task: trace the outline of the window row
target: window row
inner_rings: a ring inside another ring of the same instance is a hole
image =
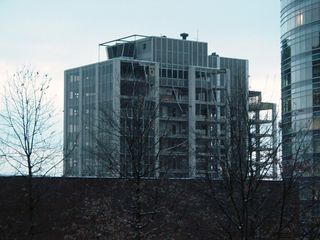
[[[320,7],[318,6],[310,10],[307,10],[307,11],[304,9],[298,10],[292,14],[291,18],[283,20],[287,20],[282,23],[281,28],[282,33],[289,31],[294,28],[299,27],[305,24],[320,20]]]

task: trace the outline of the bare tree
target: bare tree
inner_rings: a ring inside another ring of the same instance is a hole
[[[9,79],[4,91],[3,102],[4,106],[0,114],[1,122],[1,132],[0,136],[1,148],[1,153],[7,162],[18,174],[26,177],[28,188],[27,192],[28,196],[28,207],[29,223],[27,235],[28,239],[33,239],[36,233],[35,228],[36,224],[35,217],[35,209],[39,199],[39,194],[34,188],[33,177],[38,176],[43,176],[54,171],[59,161],[57,160],[60,153],[58,145],[58,138],[55,127],[54,112],[53,104],[48,95],[48,91],[51,79],[47,74],[44,74],[25,68],[21,70],[16,71],[14,75]]]
[[[150,239],[154,232],[161,227],[153,223],[153,219],[163,211],[160,206],[160,192],[165,189],[164,184],[168,168],[166,163],[160,163],[160,154],[165,151],[169,154],[184,143],[166,146],[160,144],[168,134],[165,124],[160,128],[160,120],[161,116],[159,98],[159,85],[154,64],[139,64],[132,62],[123,62],[121,66],[120,92],[116,97],[104,102],[99,102],[96,116],[83,117],[82,121],[88,128],[83,135],[83,141],[87,141],[88,145],[83,147],[82,156],[86,156],[87,165],[83,163],[85,173],[94,176],[124,178],[127,184],[122,185],[131,187],[123,208],[126,213],[120,221],[124,228],[130,226],[127,237],[133,239]],[[155,181],[148,181],[151,177]]]
[[[301,214],[313,205],[309,205],[303,207],[299,206],[299,192],[303,189],[300,183],[301,178],[308,172],[310,172],[310,165],[306,157],[308,149],[305,143],[308,136],[307,131],[301,131],[297,136],[296,148],[289,165],[283,167],[281,163],[279,153],[283,143],[276,144],[266,141],[257,141],[256,130],[256,124],[250,120],[247,106],[242,106],[242,100],[235,103],[229,103],[230,108],[229,117],[229,135],[226,140],[225,148],[222,155],[218,158],[215,152],[213,152],[214,159],[219,159],[219,166],[221,170],[221,181],[217,183],[213,181],[208,173],[206,180],[211,190],[210,198],[215,209],[219,209],[215,214],[221,217],[215,219],[217,229],[214,229],[226,239],[280,239],[284,236],[298,236],[300,233],[298,228]],[[269,135],[270,129],[266,127],[259,129],[259,140]],[[270,175],[275,169],[275,163],[280,169],[278,173],[282,174],[276,179],[270,180]],[[268,149],[260,156],[258,162],[256,153],[258,149]],[[270,121],[274,123],[277,119],[274,116]]]

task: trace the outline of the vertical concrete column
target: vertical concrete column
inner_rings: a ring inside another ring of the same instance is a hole
[[[93,121],[94,127],[97,129],[94,129],[94,135],[95,137],[97,133],[96,133],[99,122],[98,123],[99,111],[99,85],[100,79],[99,72],[100,62],[98,62],[95,67],[95,98],[94,107],[95,105],[94,114],[93,118],[94,117]],[[92,160],[95,164],[94,170],[95,172],[95,176],[98,176],[98,171],[99,165],[98,158],[97,160],[95,154],[93,154],[92,158],[93,158]],[[95,145],[95,142],[93,142],[94,145],[91,146],[95,149],[96,149]]]
[[[195,98],[196,100],[195,93],[196,86],[195,73],[195,67],[191,66],[189,67],[188,78],[188,94],[189,98],[188,111],[188,142],[189,148],[188,146],[189,173],[189,177],[193,179],[196,175],[196,156],[195,152],[196,148],[196,135],[195,131],[196,129],[196,113]]]
[[[230,70],[228,69],[226,69],[225,78],[225,102],[226,120],[225,128],[226,134],[225,147],[227,146],[231,146],[231,111],[230,107],[231,103],[231,85]],[[225,157],[228,162],[230,156],[225,156]],[[227,152],[229,153],[224,153],[228,155],[231,153]]]
[[[121,71],[121,60],[119,59],[114,59],[113,61],[112,86],[112,97],[111,95],[112,103],[112,108],[110,112],[111,118],[112,116],[112,121],[114,121],[116,126],[120,126],[120,100],[121,96],[120,93]],[[115,150],[115,151],[117,155],[115,161],[118,161],[118,164],[116,164],[116,168],[114,172],[109,175],[111,177],[120,177],[120,169],[121,171],[120,163],[121,159],[120,158],[120,134],[118,133],[113,135],[111,140],[113,145],[118,147]],[[117,131],[117,129],[114,130]]]
[[[276,179],[278,176],[278,169],[277,154],[276,149],[277,151],[277,117],[276,108],[276,104],[272,104],[272,138],[273,150],[272,150],[274,155],[273,156],[273,179]]]
[[[159,75],[160,77],[159,71],[160,71],[159,67],[159,63],[156,63],[155,65],[154,78],[155,82],[154,83],[155,105],[156,107],[155,112],[156,110],[155,117],[155,140],[154,138],[155,144],[155,158],[156,156],[155,163],[155,177],[158,178],[159,176],[160,169],[159,158],[160,144],[159,140],[160,130],[160,119],[159,121],[160,115],[160,93],[159,89],[160,83],[159,85],[160,79]]]
[[[77,176],[82,176],[82,171],[83,157],[82,155],[83,149],[82,145],[83,141],[82,130],[83,106],[83,68],[80,68],[79,71],[79,130],[79,143],[78,150],[79,148],[78,155],[78,172]]]
[[[220,106],[221,100],[221,91],[216,91],[216,117],[215,121],[218,120],[217,123],[217,133],[219,137],[221,133],[221,126],[220,122],[221,118],[221,104]],[[224,87],[221,84],[220,73],[216,74],[216,88],[221,89],[221,87]],[[219,69],[220,67],[220,58],[218,55],[216,58],[217,64],[216,68]]]
[[[217,177],[220,177],[222,174],[220,170],[221,168],[221,140],[220,138],[222,130],[221,129],[221,91],[223,91],[224,87],[221,83],[221,77],[219,72],[220,66],[220,56],[216,56],[216,66],[217,70],[216,77],[216,85],[214,90],[212,90],[216,92],[216,100],[215,104],[216,110],[216,115],[214,119],[215,123],[217,127],[217,140],[213,143],[214,147],[213,154],[214,158],[213,161],[213,165],[214,167],[216,163],[217,171]],[[218,90],[217,89],[223,89],[221,90],[216,91]],[[224,93],[226,99],[226,92],[225,94]]]
[[[68,94],[69,94],[67,90],[68,89],[67,87],[69,79],[67,79],[67,75],[65,71],[64,74],[64,113],[63,138],[63,153],[64,157],[63,166],[63,175],[65,175],[67,174],[66,170],[67,168],[67,164],[71,165],[70,164],[69,162],[66,162],[67,157],[66,159],[69,144],[67,141],[67,119],[69,112],[69,110],[67,106],[68,98]],[[70,162],[70,158],[69,156],[69,160]],[[69,174],[70,176],[70,173]]]

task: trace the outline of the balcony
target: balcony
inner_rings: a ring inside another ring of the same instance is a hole
[[[180,138],[178,139],[184,138],[188,138],[188,137],[187,133],[176,133],[174,134],[170,132],[168,132],[167,135],[163,136],[165,138]]]
[[[188,121],[188,115],[184,113],[184,114],[174,116],[170,116],[165,114],[163,114],[160,116],[160,120],[165,121]]]
[[[177,98],[173,95],[161,95],[160,97],[160,101],[162,102],[166,102],[177,103],[177,102],[181,104],[188,104],[189,98],[188,100],[188,96],[183,96],[179,95]]]

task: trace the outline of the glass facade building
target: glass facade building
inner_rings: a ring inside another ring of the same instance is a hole
[[[297,160],[302,163],[306,167],[311,167],[313,174],[319,175],[320,149],[320,0],[281,0],[281,61],[282,105],[282,120],[283,160],[287,167]],[[310,170],[305,172],[307,175],[311,174]]]

